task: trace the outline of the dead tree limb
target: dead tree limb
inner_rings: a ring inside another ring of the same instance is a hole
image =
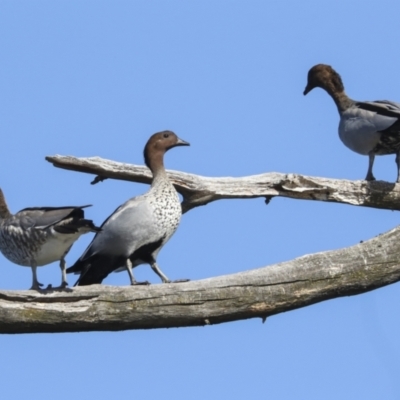
[[[363,243],[348,248],[303,256],[294,260],[240,273],[198,281],[176,284],[160,284],[147,287],[114,287],[97,285],[71,289],[67,292],[0,291],[0,333],[72,332],[83,331],[110,331],[175,327],[201,326],[258,317],[264,319],[272,315],[306,306],[330,299],[362,293],[396,282],[400,280],[400,227]]]
[[[97,285],[60,291],[35,292],[31,291],[0,291],[0,333],[66,332],[164,328],[171,327],[203,326],[258,317],[264,320],[269,316],[314,304],[325,300],[362,293],[396,282],[400,280],[400,227],[375,238],[348,248],[309,255],[290,261],[236,274],[180,284],[160,284],[147,287],[113,287]],[[294,198],[327,201],[387,209],[400,209],[400,186],[383,182],[347,181],[272,173],[240,178],[208,178],[179,172],[169,171],[170,176],[178,190],[184,197],[183,207],[185,211],[218,199],[284,196]],[[123,164],[96,158],[85,159],[58,156],[46,158],[58,167],[95,174],[105,178],[113,178],[146,183],[150,182],[150,172],[144,167]]]
[[[381,181],[354,181],[305,176],[296,174],[268,173],[244,177],[207,177],[170,170],[168,174],[177,190],[183,197],[182,208],[184,213],[195,207],[222,199],[240,199],[264,197],[267,201],[276,196],[281,196],[296,199],[324,201],[384,209],[400,210],[400,185]],[[88,158],[80,158],[57,155],[45,158],[56,167],[98,175],[93,183],[109,178],[149,184],[151,180],[151,174],[147,167],[121,163],[96,157]]]

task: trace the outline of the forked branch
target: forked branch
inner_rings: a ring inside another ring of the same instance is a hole
[[[68,332],[163,328],[174,327],[201,326],[258,317],[264,320],[269,316],[334,298],[362,293],[396,282],[400,280],[400,227],[368,241],[348,248],[309,255],[290,261],[236,274],[180,284],[160,284],[147,287],[114,287],[97,285],[60,291],[51,291],[40,293],[32,291],[0,291],[0,333]],[[383,182],[349,181],[307,177],[301,175],[272,173],[240,178],[208,178],[180,172],[168,171],[178,191],[184,196],[183,211],[220,199],[285,196],[293,198],[337,202],[379,208],[400,210],[400,186]],[[150,182],[150,172],[144,167],[125,164],[94,158],[79,159],[72,157],[57,156],[46,158],[58,167],[95,174],[104,177],[146,183]]]

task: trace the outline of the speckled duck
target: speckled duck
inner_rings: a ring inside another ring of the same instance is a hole
[[[22,210],[14,215],[10,213],[1,188],[0,191],[0,250],[7,259],[16,264],[23,266],[30,266],[32,270],[32,285],[31,289],[40,290],[42,285],[37,278],[37,267],[45,265],[59,260],[62,276],[61,289],[67,286],[65,257],[75,241],[83,234],[90,232],[98,232],[100,228],[95,227],[91,220],[84,219],[84,206],[28,208]]]
[[[67,273],[80,273],[76,286],[81,286],[101,283],[111,272],[125,268],[129,274],[131,285],[139,284],[133,276],[132,268],[142,264],[149,264],[154,271],[161,279],[165,283],[171,282],[158,266],[156,260],[158,254],[161,249],[174,233],[179,225],[181,214],[181,206],[177,192],[169,180],[165,170],[163,160],[165,152],[174,147],[181,146],[188,146],[188,143],[180,139],[172,131],[164,131],[152,135],[145,146],[144,153],[145,163],[153,174],[153,178],[150,190],[144,194],[130,199],[115,210],[104,222],[101,227],[102,231],[98,233],[83,254],[72,267],[68,268]]]
[[[365,179],[368,181],[375,180],[372,170],[374,161],[376,155],[396,154],[397,174],[397,182],[400,182],[400,104],[386,100],[361,102],[352,100],[346,95],[340,75],[330,65],[319,64],[312,67],[308,73],[308,80],[307,85],[304,91],[304,96],[315,88],[319,87],[325,90],[333,99],[336,105],[340,115],[339,132],[339,137],[346,146],[355,152],[364,155],[368,155],[369,159],[368,171]]]

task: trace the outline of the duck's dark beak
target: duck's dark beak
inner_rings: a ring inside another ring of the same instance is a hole
[[[303,93],[303,95],[307,95],[313,88],[308,85],[307,85]]]
[[[179,138],[178,139],[175,145],[176,146],[190,146],[190,143],[183,140]]]

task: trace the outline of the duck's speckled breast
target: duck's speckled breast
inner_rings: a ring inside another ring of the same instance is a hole
[[[179,224],[182,212],[179,197],[173,185],[167,180],[160,180],[162,181],[156,182],[149,193],[149,203],[152,208],[158,228],[162,236],[165,237],[164,243],[171,237],[176,230]]]
[[[24,230],[21,228],[12,224],[7,224],[5,220],[0,225],[0,250],[4,256],[12,262],[19,265],[26,266],[30,266],[32,258],[34,258],[36,253],[40,250],[41,246],[45,243],[47,234],[44,231],[33,229]]]

